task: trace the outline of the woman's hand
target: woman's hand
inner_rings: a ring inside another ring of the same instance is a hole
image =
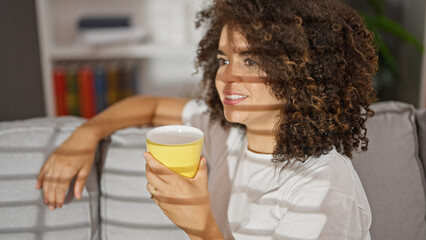
[[[186,232],[192,239],[224,239],[218,228],[215,220],[212,214],[208,189],[207,172],[206,161],[204,157],[201,159],[198,171],[194,178],[186,178],[164,166],[153,157],[149,152],[144,153],[146,163],[147,190],[152,194],[156,203],[171,221]]]
[[[95,151],[99,140],[86,128],[82,128],[80,127],[64,142],[56,149],[44,164],[39,173],[36,185],[37,189],[43,188],[44,199],[44,203],[49,205],[50,210],[62,207],[64,202],[66,190],[67,190],[73,177],[76,176],[76,179],[74,187],[74,194],[77,199],[81,199],[81,195],[92,166],[94,159]]]

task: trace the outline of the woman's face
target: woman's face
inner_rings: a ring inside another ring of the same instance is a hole
[[[217,57],[219,64],[219,68],[217,72],[215,81],[217,90],[224,108],[224,114],[226,119],[230,122],[245,124],[248,128],[262,130],[269,129],[275,125],[276,119],[281,103],[273,94],[270,88],[264,82],[260,77],[265,73],[260,71],[258,66],[256,57],[248,51],[248,44],[246,38],[238,32],[231,32],[229,33],[226,26],[222,29]],[[232,34],[231,39],[228,34]]]

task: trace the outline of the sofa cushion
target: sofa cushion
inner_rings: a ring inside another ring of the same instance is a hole
[[[371,239],[399,239],[422,240],[426,239],[426,225],[425,221],[426,205],[423,168],[419,156],[419,145],[415,120],[415,111],[411,105],[398,102],[384,102],[373,105],[373,109],[376,113],[374,117],[367,121],[368,136],[370,140],[367,152],[354,155],[353,163],[360,177],[369,200],[372,213]]]
[[[129,128],[114,133],[111,137],[104,164],[101,179],[101,239],[124,239],[129,240],[152,239],[172,239],[176,240],[188,238],[184,231],[180,229],[175,225],[163,214],[161,210],[150,197],[146,189],[147,181],[145,175],[145,160],[142,153],[146,150],[145,135],[149,128]]]
[[[416,120],[418,133],[419,141],[419,150],[420,158],[422,162],[425,174],[426,172],[426,109],[420,109],[416,111]]]
[[[1,122],[0,127],[0,227],[0,239],[50,239],[54,240],[77,239],[99,239],[98,195],[98,187],[95,170],[89,176],[82,200],[73,202],[73,204],[66,204],[60,209],[51,212],[43,202],[42,191],[34,189],[38,173],[43,164],[56,147],[65,140],[76,127],[82,123],[83,119],[72,117],[64,117],[62,118],[48,118],[30,119],[21,121]]]

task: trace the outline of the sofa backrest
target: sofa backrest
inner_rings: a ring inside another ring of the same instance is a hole
[[[101,197],[101,207],[100,211],[101,219],[101,239],[124,239],[129,240],[152,239],[188,239],[187,235],[164,215],[161,210],[150,197],[150,195],[146,189],[147,181],[145,175],[145,161],[143,154],[146,149],[146,144],[145,135],[149,128],[129,128],[117,132],[112,135],[109,142],[104,142],[100,148],[106,149],[105,159],[101,159],[100,163],[103,167],[100,184]]]
[[[424,151],[421,156],[425,157],[425,129],[426,115],[424,111],[420,111],[416,123],[416,112],[412,106],[404,103],[396,102],[381,102],[373,105],[375,116],[367,122],[367,136],[370,140],[367,152],[354,155],[353,164],[360,177],[370,203],[372,214],[371,239],[375,240],[388,239],[399,239],[422,240],[426,239],[426,218],[425,169],[420,158],[420,151]]]
[[[420,110],[416,110],[416,115],[415,113],[416,119],[416,123],[419,141],[419,152],[420,158],[422,162],[424,171],[426,174],[426,109],[418,109]]]

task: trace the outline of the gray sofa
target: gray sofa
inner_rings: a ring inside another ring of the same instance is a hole
[[[83,200],[75,201],[70,191],[67,197],[67,202],[62,209],[51,211],[42,203],[42,192],[34,189],[38,171],[49,155],[84,119],[73,117],[62,117],[60,118],[40,118],[0,123],[0,239],[58,239],[62,240],[97,239],[113,240],[150,239],[188,239],[184,233],[169,221],[150,198],[145,188],[144,165],[145,135],[147,127],[125,129],[117,132],[100,143],[96,158],[96,163],[83,194]],[[425,186],[426,156],[426,110],[416,110],[410,105],[398,102],[383,102],[374,105],[375,117],[367,122],[370,143],[368,152],[355,154],[353,161],[362,181],[371,206],[373,217],[371,235],[373,240],[406,240],[426,240],[426,190]]]

